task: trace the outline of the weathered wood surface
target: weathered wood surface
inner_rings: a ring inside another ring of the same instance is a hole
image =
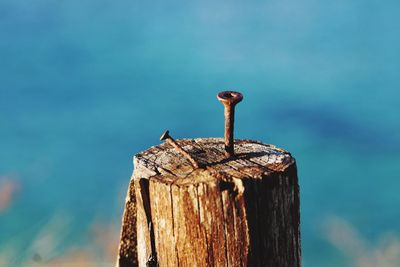
[[[194,170],[188,161],[166,144],[153,147],[135,156],[134,161],[135,168],[128,191],[122,225],[121,240],[117,267],[143,266],[238,266],[297,267],[301,265],[300,251],[299,210],[299,192],[295,160],[287,151],[272,146],[249,140],[236,140],[235,145],[236,158],[227,160],[224,154],[224,139],[207,138],[205,139],[187,139],[177,140],[204,168]]]

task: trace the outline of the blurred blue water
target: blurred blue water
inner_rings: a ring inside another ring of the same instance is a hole
[[[400,235],[399,186],[400,135],[399,116],[400,19],[397,11],[400,5],[397,1],[281,1],[204,1],[200,2],[156,1],[55,1],[45,0],[29,1],[1,0],[0,9],[0,177],[12,176],[19,181],[21,188],[10,208],[0,214],[0,251],[12,243],[23,251],[28,248],[40,228],[56,213],[61,211],[72,216],[71,226],[60,248],[85,241],[85,232],[94,217],[118,223],[121,216],[125,192],[132,169],[131,159],[134,154],[158,143],[158,136],[167,128],[176,138],[222,136],[223,118],[222,107],[215,97],[217,92],[226,89],[240,90],[246,97],[237,110],[236,137],[259,140],[286,148],[295,156],[298,162],[301,190],[303,266],[337,266],[346,264],[346,258],[322,237],[320,223],[326,215],[335,214],[349,221],[373,243],[386,230]]]

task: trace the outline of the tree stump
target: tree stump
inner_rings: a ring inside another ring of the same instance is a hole
[[[235,158],[226,159],[224,152],[224,140],[217,138],[205,138],[203,139],[182,139],[176,141],[198,161],[203,168],[194,169],[190,163],[167,144],[156,146],[136,155],[134,159],[134,172],[129,186],[123,218],[118,263],[118,267],[145,266],[232,266],[297,267],[301,266],[300,241],[299,191],[295,159],[287,151],[255,141],[235,140]]]

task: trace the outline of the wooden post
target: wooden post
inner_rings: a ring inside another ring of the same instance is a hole
[[[299,192],[295,160],[287,151],[272,146],[249,140],[235,140],[235,158],[225,159],[224,139],[206,138],[204,139],[184,139],[176,141],[197,160],[203,168],[194,169],[190,163],[167,144],[156,146],[135,156],[134,161],[135,168],[128,191],[122,225],[121,240],[117,267],[143,266],[232,266],[299,267],[301,263],[300,251],[299,210]]]

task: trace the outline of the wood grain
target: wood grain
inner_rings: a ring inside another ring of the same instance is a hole
[[[167,144],[156,146],[136,155],[133,160],[135,168],[128,191],[122,223],[121,241],[117,266],[121,267],[142,266],[277,266],[297,267],[301,266],[300,241],[299,191],[295,159],[288,152],[274,146],[248,140],[235,140],[235,158],[226,159],[224,152],[224,140],[216,138],[184,139],[176,141],[197,160],[204,168],[194,169],[188,161]]]

